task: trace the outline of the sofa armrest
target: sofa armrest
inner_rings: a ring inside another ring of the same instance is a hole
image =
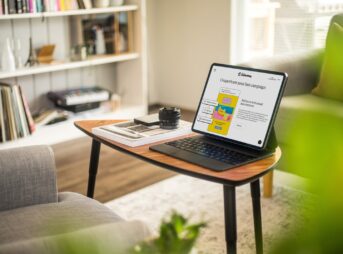
[[[57,192],[54,157],[53,153],[50,147],[46,146],[30,146],[28,147],[17,148],[0,151],[0,211],[8,210],[16,208],[38,204],[57,202]]]
[[[53,234],[40,237],[37,237],[25,240],[21,240],[3,244],[0,244],[0,253],[13,254],[21,253],[22,254],[34,254],[47,253],[51,254],[70,253],[104,253],[125,254],[132,253],[130,250],[137,244],[152,237],[152,233],[147,225],[139,221],[120,221],[116,222],[103,224],[91,227],[83,228],[78,230],[60,234]]]
[[[260,60],[257,59],[247,63],[243,63],[242,66],[284,72],[288,73],[288,81],[286,86],[284,96],[293,95],[309,93],[317,84],[319,79],[324,52],[323,50],[315,50],[309,53],[295,53],[290,54],[282,55]]]

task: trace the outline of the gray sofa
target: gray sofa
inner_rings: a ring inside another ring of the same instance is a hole
[[[58,193],[56,185],[55,164],[52,150],[46,146],[34,146],[23,148],[18,148],[0,151],[0,253],[82,253],[86,250],[95,253],[121,253],[135,244],[150,236],[149,230],[143,223],[136,221],[125,221],[111,210],[97,201],[75,193]]]
[[[310,92],[316,87],[320,79],[321,69],[324,58],[324,50],[315,50],[311,52],[283,55],[266,59],[255,60],[249,63],[242,64],[253,68],[267,69],[284,72],[288,73],[289,78],[276,120],[274,126],[279,145],[284,152],[292,148],[292,143],[289,139],[289,134],[290,126],[295,127],[300,125],[299,120],[302,114],[323,113],[330,114],[343,121],[343,102],[314,95]],[[264,177],[264,197],[271,197],[273,190],[273,172],[271,172]],[[300,171],[290,167],[284,161],[285,156],[283,156],[280,161],[278,168],[285,171],[298,174],[302,174]],[[329,34],[334,21],[343,26],[343,14],[338,14],[333,17],[330,25]],[[305,177],[307,175],[300,175]]]
[[[302,113],[324,112],[327,114],[331,114],[343,120],[343,102],[341,101],[324,98],[311,94],[312,89],[317,85],[320,77],[321,69],[324,56],[324,50],[316,50],[310,53],[302,53],[278,56],[273,58],[260,60],[245,64],[246,66],[250,66],[255,68],[268,69],[278,71],[287,72],[289,77],[277,117],[274,125],[278,141],[281,148],[285,148],[290,146],[287,134],[289,130],[289,125],[297,125],[297,116]],[[343,14],[338,14],[333,17],[330,23],[336,22],[343,26]],[[292,169],[287,169],[287,171],[292,171]]]
[[[311,90],[315,87],[318,82],[323,55],[323,51],[315,51],[310,53],[301,53],[278,56],[272,58],[259,61],[255,61],[246,65],[251,67],[284,72],[288,73],[289,78],[286,86],[284,96],[282,99],[279,111],[274,125],[278,141],[281,147],[287,144],[287,128],[292,121],[294,121],[296,114],[300,111],[315,110],[319,109],[323,106],[338,104],[334,101],[322,98],[311,94]]]
[[[343,119],[343,103],[339,101],[321,97],[311,94],[312,89],[317,85],[319,79],[321,68],[321,64],[323,57],[323,50],[307,53],[295,54],[278,57],[265,61],[259,61],[254,64],[255,67],[287,72],[290,77],[286,86],[284,97],[283,97],[275,124],[276,134],[281,147],[288,144],[287,135],[289,123],[293,123],[300,111],[301,112],[323,112],[332,114]]]

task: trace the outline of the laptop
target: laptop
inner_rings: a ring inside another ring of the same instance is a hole
[[[192,131],[200,134],[193,137],[182,139],[152,146],[149,149],[217,171],[223,171],[259,160],[272,155],[275,151],[276,145],[273,126],[287,80],[287,73],[255,69],[215,63],[211,66],[192,126]]]

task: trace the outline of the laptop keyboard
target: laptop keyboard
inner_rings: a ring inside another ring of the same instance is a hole
[[[166,143],[168,145],[184,150],[219,161],[233,165],[237,165],[250,160],[254,158],[254,157],[237,152],[232,150],[226,149],[226,148],[205,142],[203,140],[190,138],[186,138],[184,139],[178,140]]]

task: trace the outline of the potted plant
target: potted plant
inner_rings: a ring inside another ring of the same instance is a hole
[[[163,220],[159,230],[159,237],[145,241],[135,246],[132,251],[132,254],[184,254],[195,253],[194,246],[199,236],[200,230],[206,226],[206,222],[201,222],[193,224],[189,224],[189,219],[174,211],[173,211],[171,215],[169,220]]]

